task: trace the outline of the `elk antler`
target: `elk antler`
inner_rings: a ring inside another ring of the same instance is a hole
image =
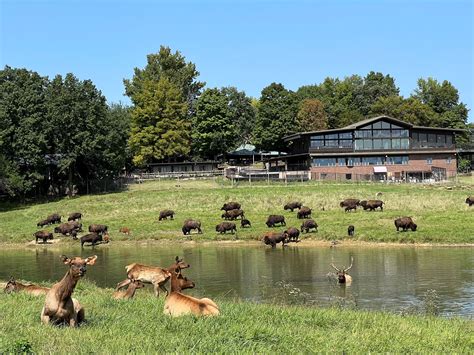
[[[337,271],[340,272],[341,270],[336,267],[333,263],[329,264]]]
[[[352,268],[353,264],[353,260],[354,260],[352,256],[351,257],[351,263],[349,267],[345,269],[344,268],[344,272],[346,272],[350,269]]]

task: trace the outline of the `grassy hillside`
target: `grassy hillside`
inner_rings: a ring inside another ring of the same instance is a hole
[[[237,235],[238,239],[258,239],[267,228],[265,222],[268,214],[284,214],[288,226],[301,226],[301,220],[296,219],[296,212],[283,211],[283,204],[296,199],[313,209],[313,217],[319,225],[319,232],[308,234],[308,238],[328,240],[346,238],[347,225],[354,224],[356,229],[355,240],[383,242],[422,243],[474,243],[474,207],[469,208],[464,202],[467,196],[474,193],[473,185],[439,186],[365,184],[319,184],[310,182],[305,184],[260,186],[242,184],[231,187],[213,180],[188,181],[159,181],[133,185],[126,191],[117,193],[83,196],[71,199],[65,198],[59,201],[21,206],[5,204],[0,205],[0,242],[24,242],[32,240],[32,235],[36,230],[37,221],[56,211],[66,217],[70,212],[81,211],[84,215],[83,222],[86,227],[92,223],[108,224],[112,240],[160,239],[185,240],[181,232],[182,222],[188,218],[198,219],[202,222],[204,234],[191,236],[195,240],[234,239],[232,235],[218,235],[215,231],[215,225],[222,221],[220,208],[224,202],[233,200],[241,203],[247,217],[252,223],[252,228],[245,230],[239,228]],[[338,205],[343,198],[374,199],[379,191],[385,204],[384,212],[366,212],[360,209],[355,213],[345,213]],[[397,233],[393,223],[394,219],[401,216],[412,216],[419,227],[417,232]],[[175,220],[158,222],[159,211],[168,208],[176,211]],[[129,227],[133,234],[129,237],[119,234],[118,229],[123,226]],[[45,229],[53,230],[51,226]]]
[[[355,311],[336,308],[323,309],[314,307],[271,305],[260,305],[248,303],[218,301],[222,316],[214,318],[203,318],[185,317],[173,319],[163,315],[163,298],[157,299],[149,294],[139,292],[136,298],[130,301],[116,301],[111,298],[112,290],[98,288],[84,280],[79,283],[74,295],[86,310],[86,324],[78,329],[63,328],[42,325],[39,318],[44,299],[23,294],[0,294],[0,353],[10,353],[30,351],[41,353],[68,353],[72,351],[76,353],[101,353],[212,352],[228,353],[233,352],[281,352],[285,353],[332,352],[378,352],[468,353],[473,351],[473,321],[457,319],[446,319],[424,316],[403,316],[380,312]]]

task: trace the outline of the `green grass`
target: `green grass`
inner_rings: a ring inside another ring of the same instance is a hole
[[[292,200],[299,200],[313,209],[313,217],[319,225],[319,232],[308,234],[307,238],[327,240],[345,238],[348,225],[353,224],[356,228],[356,240],[374,242],[427,243],[474,243],[474,207],[469,208],[465,201],[466,197],[473,194],[473,186],[464,184],[431,186],[415,185],[356,184],[317,183],[313,182],[286,185],[278,184],[269,185],[241,183],[233,187],[219,180],[184,180],[178,181],[157,181],[131,186],[125,192],[84,196],[70,199],[66,198],[54,202],[25,205],[0,204],[0,242],[16,243],[30,241],[36,229],[37,221],[56,211],[67,217],[70,212],[80,211],[84,214],[83,222],[86,227],[92,223],[108,224],[113,242],[125,240],[165,239],[182,241],[187,239],[181,233],[182,222],[187,218],[201,219],[204,233],[200,235],[192,235],[193,240],[234,239],[233,235],[218,235],[215,231],[215,225],[221,221],[221,207],[224,202],[232,200],[240,202],[248,218],[252,223],[252,228],[245,230],[239,228],[237,238],[246,240],[259,239],[268,228],[265,224],[268,214],[284,214],[287,220],[287,226],[301,226],[301,220],[296,220],[296,212],[283,211],[283,205]],[[345,213],[338,205],[343,198],[375,199],[377,191],[382,193],[380,199],[385,201],[384,212],[366,212],[360,209],[355,213]],[[393,223],[394,219],[401,216],[412,216],[418,225],[418,232],[397,233]],[[176,210],[175,220],[158,222],[159,211],[168,208]],[[132,231],[131,238],[117,233],[121,226],[128,226]],[[67,243],[74,243],[66,238]],[[51,226],[45,229],[53,230]]]
[[[163,298],[157,299],[150,294],[139,292],[136,298],[130,301],[116,301],[111,298],[112,290],[98,288],[85,280],[79,283],[74,294],[86,310],[86,324],[78,329],[41,325],[39,316],[45,297],[35,297],[24,294],[0,294],[0,353],[31,351],[41,353],[98,353],[206,352],[288,353],[329,352],[374,352],[473,353],[473,321],[458,319],[446,319],[424,316],[404,316],[381,312],[356,311],[336,308],[324,308],[233,302],[217,300],[221,310],[221,316],[213,318],[197,318],[189,316],[175,319],[163,315]]]

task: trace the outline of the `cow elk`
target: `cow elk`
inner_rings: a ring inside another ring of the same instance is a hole
[[[145,287],[144,283],[138,280],[134,280],[129,283],[127,290],[123,291],[122,290],[118,290],[114,292],[113,297],[115,299],[132,299],[137,291],[135,290]]]
[[[27,293],[34,296],[40,296],[45,295],[49,292],[50,288],[39,286],[32,284],[26,285],[21,283],[17,281],[11,276],[4,289],[4,292],[8,294],[15,292],[22,292]]]
[[[350,285],[352,282],[352,278],[348,273],[347,275],[347,271],[351,269],[353,265],[353,257],[351,257],[351,263],[349,267],[345,268],[344,267],[340,269],[336,267],[332,262],[331,265],[337,272],[338,282],[340,284]]]

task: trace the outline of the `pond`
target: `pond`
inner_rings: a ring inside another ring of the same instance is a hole
[[[196,288],[189,293],[197,296],[236,298],[257,302],[270,302],[287,298],[288,303],[306,302],[318,305],[341,303],[363,309],[401,311],[409,307],[422,307],[428,290],[435,290],[439,301],[441,313],[446,316],[457,315],[471,317],[474,313],[474,254],[472,248],[436,247],[425,248],[407,247],[358,247],[340,246],[332,248],[292,245],[284,249],[280,247],[276,249],[255,245],[217,245],[195,246],[179,244],[171,245],[124,245],[110,245],[86,249],[41,247],[22,249],[7,249],[0,252],[0,279],[6,280],[10,275],[33,282],[60,280],[67,268],[59,261],[59,255],[77,256],[98,255],[98,263],[89,269],[85,277],[102,287],[113,287],[126,277],[124,266],[134,262],[166,267],[172,263],[176,255],[183,257],[192,267],[182,272],[196,283]],[[352,286],[339,286],[327,276],[332,270],[330,263],[340,266],[350,264],[350,256],[354,256],[354,265],[349,273],[353,278]],[[147,288],[151,293],[151,285]]]

